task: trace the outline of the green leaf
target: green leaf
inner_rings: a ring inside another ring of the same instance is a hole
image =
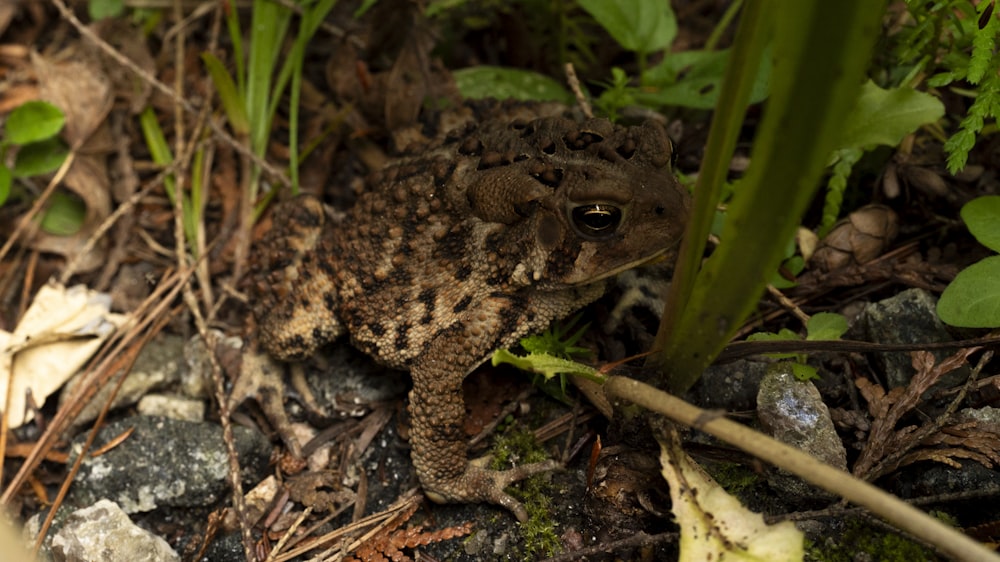
[[[20,178],[37,176],[53,172],[61,166],[68,154],[68,147],[59,137],[52,137],[46,140],[25,145],[18,150],[13,171],[13,175]]]
[[[962,207],[960,215],[970,231],[979,243],[995,251],[1000,253],[1000,196],[993,195],[980,197],[969,202]]]
[[[639,53],[650,53],[664,49],[672,43],[677,33],[677,22],[669,2],[661,0],[578,0],[579,4],[624,48]]]
[[[778,333],[764,332],[757,332],[749,335],[745,340],[749,341],[800,341],[801,339],[797,333],[787,328],[782,328]],[[804,362],[806,358],[803,354],[790,352],[786,353],[772,353],[764,354],[768,357],[774,359],[791,359],[800,362]]]
[[[937,305],[937,312],[942,321],[953,326],[971,328],[993,328],[1000,327],[1000,256],[992,256],[975,263],[959,273],[942,294]]]
[[[909,88],[902,87],[888,90],[879,87],[869,80],[863,85],[859,96],[845,123],[840,141],[839,148],[863,148],[878,145],[897,146],[904,136],[914,131],[920,126],[940,119],[944,113],[943,104],[934,96]]]
[[[457,86],[463,97],[475,99],[494,97],[498,99],[511,98],[528,101],[544,101],[548,100],[571,104],[574,100],[573,96],[557,81],[547,76],[534,72],[523,70],[492,66],[477,66],[454,71],[453,76]]]
[[[801,339],[797,333],[787,328],[782,328],[778,333],[766,332],[758,332],[751,334],[747,337],[747,341],[798,341]]]
[[[124,13],[124,0],[90,0],[88,4],[88,12],[91,19],[95,21],[108,18],[118,17]]]
[[[847,331],[849,326],[847,320],[843,315],[835,313],[817,313],[810,318],[807,324],[807,334],[806,341],[839,340]]]
[[[41,228],[48,233],[59,236],[69,236],[79,231],[85,221],[86,207],[80,199],[65,193],[56,191],[52,196],[41,221]]]
[[[803,363],[791,362],[790,367],[793,375],[798,381],[807,382],[811,380],[818,380],[821,378],[818,373],[817,369],[809,365]]]
[[[770,37],[774,64],[769,99],[754,140],[750,167],[728,207],[728,217],[720,241],[693,280],[685,268],[702,254],[700,222],[707,219],[693,218],[681,252],[656,345],[668,380],[654,382],[679,393],[688,390],[756,306],[770,276],[782,260],[784,245],[792,237],[812,199],[823,170],[842,135],[845,118],[858,98],[860,81],[869,65],[885,3],[871,0],[805,1],[797,0],[746,0],[733,48],[733,61],[740,60],[743,43],[753,45]],[[752,58],[740,68],[730,63],[712,126],[694,201],[696,212],[716,204],[717,200],[702,203],[704,195],[717,193],[717,187],[704,178],[711,173],[714,182],[720,181],[721,171],[712,168],[726,166],[732,154],[710,153],[717,131],[732,134],[730,123],[719,116],[731,86],[727,80],[738,76],[741,87],[757,71]],[[733,109],[742,121],[745,105],[738,104]]]
[[[202,59],[212,79],[232,129],[238,135],[246,135],[250,131],[245,101],[239,93],[236,85],[232,77],[227,71],[221,61],[209,52],[202,53]]]
[[[689,51],[671,54],[664,58],[663,62],[649,70],[644,77],[643,89],[634,95],[640,102],[649,105],[689,107],[699,109],[710,109],[714,107],[719,97],[722,79],[730,50],[721,51]],[[760,64],[755,74],[750,96],[750,103],[757,103],[764,100],[768,94],[771,64]],[[769,52],[765,50],[762,59],[769,60]]]
[[[794,279],[805,269],[805,260],[799,255],[793,255],[780,264],[783,271],[778,271],[773,274],[770,284],[779,289],[786,289],[798,286],[798,282]],[[784,272],[792,274],[792,279],[785,278]]]
[[[63,128],[65,117],[62,111],[50,103],[38,100],[23,103],[13,110],[8,117],[5,126],[5,132],[7,141],[12,144],[23,145],[48,139],[53,137]]]
[[[507,350],[496,350],[492,358],[492,365],[509,364],[522,370],[539,374],[549,380],[557,376],[564,375],[580,376],[599,383],[603,383],[604,377],[601,373],[592,367],[569,360],[546,354],[532,353],[525,356],[518,356]]]
[[[570,360],[574,356],[585,356],[590,354],[590,350],[576,345],[591,324],[585,323],[572,334],[568,333],[575,328],[583,314],[578,314],[563,322],[558,323],[548,330],[542,333],[521,338],[520,345],[530,353],[546,354]]]
[[[10,169],[1,163],[0,164],[0,206],[3,205],[9,196],[12,184],[13,177]]]

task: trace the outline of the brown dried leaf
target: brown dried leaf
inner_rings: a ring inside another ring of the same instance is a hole
[[[925,351],[912,352],[912,363],[916,373],[908,386],[895,388],[886,393],[880,387],[864,379],[857,379],[855,383],[868,403],[868,409],[872,417],[872,429],[867,442],[853,470],[854,475],[867,480],[874,479],[901,466],[900,461],[926,437],[926,432],[919,431],[914,425],[897,430],[896,427],[900,420],[920,404],[922,395],[945,375],[964,365],[969,355],[978,348],[967,348],[959,351],[936,364],[933,354]]]
[[[65,112],[66,122],[63,134],[71,147],[79,147],[97,128],[105,119],[112,107],[113,99],[110,83],[101,65],[92,59],[86,59],[58,61],[32,52],[31,61],[37,75],[42,99],[49,101]]]
[[[346,558],[345,562],[358,561],[381,561],[389,559],[396,561],[408,561],[412,559],[403,552],[403,548],[412,548],[467,535],[472,532],[472,522],[467,522],[458,526],[449,527],[436,531],[424,532],[422,526],[417,526],[407,529],[398,529],[401,525],[408,521],[415,511],[418,504],[414,502],[406,510],[401,512],[384,526],[381,530],[364,543],[358,547],[353,557]]]
[[[37,229],[32,234],[28,243],[31,248],[39,251],[58,254],[75,261],[75,272],[88,272],[100,267],[106,260],[107,244],[96,244],[85,254],[89,238],[111,213],[110,186],[105,157],[87,154],[78,154],[64,178],[64,185],[82,199],[86,208],[84,223],[79,231],[69,236],[56,236]]]

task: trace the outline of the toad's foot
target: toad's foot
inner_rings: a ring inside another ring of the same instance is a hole
[[[482,457],[468,463],[464,472],[456,477],[447,479],[420,478],[426,496],[437,503],[460,502],[489,502],[503,506],[513,513],[520,522],[527,522],[527,512],[522,504],[504,491],[507,486],[536,474],[561,468],[561,464],[553,460],[529,464],[505,470],[495,470],[484,467],[492,458]]]

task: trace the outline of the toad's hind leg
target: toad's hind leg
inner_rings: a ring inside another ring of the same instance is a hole
[[[410,367],[414,387],[410,394],[410,413],[412,426],[410,432],[411,456],[422,486],[428,497],[437,502],[489,502],[505,506],[522,522],[528,517],[523,505],[504,491],[508,485],[538,473],[559,468],[559,462],[548,461],[520,466],[505,470],[493,470],[485,466],[488,459],[469,460],[462,426],[465,415],[465,403],[462,393],[462,379],[492,348],[510,345],[518,336],[547,324],[549,319],[564,315],[579,303],[580,299],[569,299],[560,305],[535,315],[527,313],[533,306],[514,307],[512,300],[501,297],[483,302],[478,311],[463,318],[435,337]]]
[[[279,360],[300,360],[312,355],[317,348],[340,335],[344,330],[336,315],[337,297],[333,257],[329,249],[329,233],[324,231],[325,217],[321,202],[312,196],[302,196],[282,204],[274,212],[272,227],[254,249],[255,254],[251,274],[251,307],[258,322],[259,340],[269,353]]]

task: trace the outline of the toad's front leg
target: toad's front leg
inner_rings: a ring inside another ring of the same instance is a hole
[[[453,328],[436,338],[412,367],[413,389],[410,394],[411,434],[412,459],[425,494],[435,502],[490,502],[507,508],[523,523],[528,516],[521,503],[505,492],[504,488],[512,483],[538,473],[559,468],[559,463],[551,460],[500,471],[487,468],[488,457],[469,461],[465,437],[462,428],[465,415],[462,381],[468,371],[469,357],[478,359],[482,353],[475,344],[482,334],[474,328]]]

